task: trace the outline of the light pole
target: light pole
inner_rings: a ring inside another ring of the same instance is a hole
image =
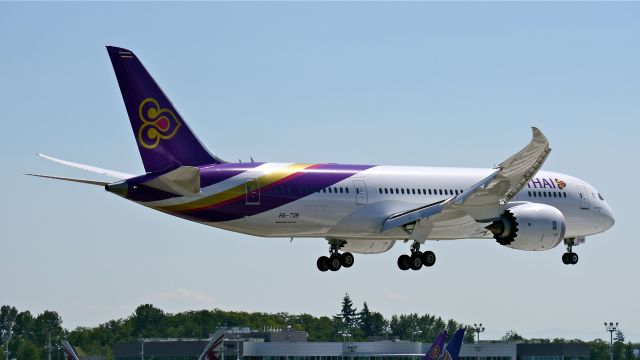
[[[9,350],[9,343],[11,339],[12,336],[11,329],[4,334],[3,339],[0,339],[5,341],[5,352],[4,350],[6,360],[9,360],[10,351]]]
[[[481,342],[480,341],[480,333],[485,331],[485,327],[483,327],[482,323],[476,324],[474,322],[473,326],[475,333],[476,331],[477,337],[477,343]]]
[[[414,331],[412,333],[412,341],[413,343],[416,335],[418,335],[419,336],[422,332],[417,326]]]
[[[477,339],[475,349],[477,353],[477,357],[476,355],[477,360],[479,360],[480,350],[481,352],[482,348],[480,344],[480,333],[485,331],[485,327],[481,323],[477,324],[473,323],[473,328],[477,335]]]
[[[140,356],[141,360],[144,360],[144,345],[145,339],[143,338],[138,339],[140,340],[141,344],[141,349]]]
[[[606,331],[610,332],[610,359],[613,360],[613,334],[618,328],[618,324],[620,323],[616,322],[615,324],[612,322],[606,323],[608,322],[604,322],[604,324]]]

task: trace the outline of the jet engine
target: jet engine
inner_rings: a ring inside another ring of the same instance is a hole
[[[544,250],[548,250],[557,246],[564,238],[566,227],[565,219],[561,211],[554,207],[548,205],[535,203],[528,203],[508,208],[500,218],[485,228],[494,234],[494,238],[500,244],[514,249],[535,251]]]
[[[395,240],[376,240],[354,239],[349,239],[341,246],[340,250],[354,253],[365,254],[373,254],[385,252],[392,248],[395,243]]]

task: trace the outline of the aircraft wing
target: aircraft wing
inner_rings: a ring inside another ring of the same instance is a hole
[[[450,220],[456,217],[471,216],[475,221],[486,222],[498,218],[504,210],[503,206],[516,196],[539,170],[550,152],[549,144],[543,133],[539,129],[532,127],[533,136],[531,142],[517,153],[498,165],[494,172],[456,196],[445,200],[400,213],[393,214],[386,219],[381,228],[382,232],[398,227],[402,227],[408,232],[413,233],[418,230],[414,240],[425,240],[435,221],[444,218]]]

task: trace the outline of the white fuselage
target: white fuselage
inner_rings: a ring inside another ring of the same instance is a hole
[[[205,224],[241,233],[264,237],[319,237],[352,240],[402,240],[408,237],[400,228],[380,233],[381,225],[389,215],[451,198],[479,181],[491,173],[494,169],[391,166],[374,166],[325,188],[273,209],[239,219],[220,222],[199,221]],[[513,206],[527,202],[547,204],[561,210],[566,222],[565,238],[586,236],[604,231],[613,225],[614,220],[610,208],[594,187],[574,177],[554,172],[540,171],[506,207]],[[284,163],[266,163],[248,171],[205,188],[198,195],[143,204],[150,207],[194,201],[194,198],[211,196],[246,183],[247,179],[258,178],[275,170],[292,165]],[[492,234],[485,228],[488,224],[477,222],[469,216],[436,222],[428,238],[437,239],[492,238]],[[264,192],[257,197],[267,198],[275,195]]]

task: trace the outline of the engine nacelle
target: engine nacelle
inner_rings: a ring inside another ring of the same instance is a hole
[[[494,238],[499,243],[514,249],[536,251],[552,249],[558,245],[564,238],[566,227],[564,216],[557,208],[548,205],[535,203],[528,203],[508,208],[501,217],[486,228],[494,234]]]
[[[354,253],[365,254],[373,254],[385,252],[392,248],[395,243],[395,240],[377,240],[355,239],[349,239],[341,246],[340,250]]]

